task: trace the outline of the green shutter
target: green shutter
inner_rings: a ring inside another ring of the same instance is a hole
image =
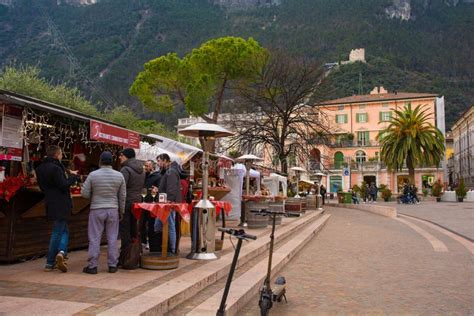
[[[391,111],[387,113],[389,113],[389,120],[393,119],[392,118],[392,112]]]
[[[359,115],[357,112],[356,117],[356,122],[359,123],[360,122]]]
[[[365,122],[369,123],[368,122],[368,113],[365,113]]]
[[[348,123],[348,116],[346,113],[344,116],[344,123]]]
[[[379,112],[379,122],[382,122],[382,113],[384,112]]]
[[[337,114],[335,118],[336,122],[337,124],[338,122],[338,116]]]

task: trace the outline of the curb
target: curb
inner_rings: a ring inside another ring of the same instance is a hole
[[[369,212],[386,217],[392,218],[396,218],[397,216],[397,212],[396,207],[388,206],[375,205],[357,204],[336,204],[334,205],[327,205],[330,207],[335,207],[351,209],[355,209],[357,210]]]
[[[98,315],[160,315],[169,311],[181,303],[195,295],[199,291],[216,282],[227,275],[233,258],[233,252],[224,255],[218,260],[211,261],[199,267],[181,275],[171,281],[166,282],[154,288],[106,310]],[[322,212],[316,211],[299,219],[275,232],[275,237],[276,243],[289,236],[303,227],[312,223]],[[259,239],[249,243],[242,248],[241,252],[241,256],[238,263],[238,267],[255,257],[267,251],[270,241],[266,239]]]
[[[258,295],[260,288],[266,276],[268,263],[268,257],[258,263],[253,267],[242,275],[233,281],[226,304],[226,316],[237,315],[239,311],[243,308],[248,301]],[[274,252],[272,266],[272,275],[274,276],[324,227],[331,215],[326,214],[310,225]],[[185,315],[210,315],[215,313],[219,307],[223,292],[223,289],[218,292]]]

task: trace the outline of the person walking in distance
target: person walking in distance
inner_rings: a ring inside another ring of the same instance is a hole
[[[172,202],[181,203],[182,201],[179,166],[176,162],[171,162],[169,155],[165,154],[158,155],[158,163],[161,169],[166,170],[160,183],[159,190],[160,193],[167,193],[167,200]],[[168,218],[169,235],[170,245],[170,251],[172,254],[176,254],[177,233],[176,226],[176,215],[174,210],[172,210]],[[155,231],[158,232],[162,231],[162,222],[158,219],[156,219],[155,224]]]
[[[81,195],[87,199],[91,199],[88,227],[89,248],[88,251],[88,264],[83,270],[84,273],[93,274],[97,274],[97,269],[100,253],[100,244],[103,232],[105,227],[107,237],[108,249],[108,269],[109,273],[116,273],[119,257],[117,245],[117,239],[119,228],[119,218],[123,216],[125,210],[126,190],[126,185],[124,177],[120,172],[113,170],[112,165],[113,160],[112,153],[108,151],[104,151],[100,156],[99,169],[89,174],[82,188]]]
[[[63,156],[62,149],[57,146],[51,146],[47,148],[47,156],[36,170],[38,183],[45,196],[46,211],[48,219],[53,221],[54,223],[47,255],[47,259],[45,267],[45,271],[52,271],[55,266],[62,272],[67,272],[68,269],[66,261],[67,250],[69,239],[69,234],[67,222],[70,216],[73,205],[70,193],[70,186],[78,181],[77,172],[66,170],[61,162]]]
[[[145,181],[145,174],[142,163],[135,159],[135,151],[131,148],[125,148],[119,156],[122,167],[120,171],[125,179],[126,187],[126,200],[124,216],[120,223],[119,232],[120,230],[121,246],[121,259],[124,252],[132,242],[132,236],[137,236],[137,226],[136,221],[131,211],[133,203],[141,202],[141,190],[143,189]]]
[[[376,203],[377,197],[378,189],[375,184],[376,183],[372,182],[369,188],[369,193],[370,197],[369,201],[375,203]]]

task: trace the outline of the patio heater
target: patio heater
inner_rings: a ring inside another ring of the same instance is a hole
[[[217,259],[215,252],[215,240],[216,222],[215,207],[208,199],[208,183],[209,153],[212,142],[216,139],[233,135],[233,133],[216,124],[202,123],[196,123],[179,131],[180,135],[199,138],[201,144],[203,148],[202,169],[202,199],[196,204],[195,208],[199,210],[198,214],[194,216],[195,222],[193,224],[193,233],[194,239],[191,252],[187,257],[188,259],[203,260],[208,260]]]
[[[317,186],[316,207],[318,211],[321,211],[322,209],[322,198],[320,190],[322,178],[324,175],[325,174],[319,171],[313,175],[315,178]]]
[[[299,195],[299,186],[300,176],[302,172],[306,172],[306,170],[300,167],[292,167],[291,170],[295,172],[297,180],[297,195],[296,193],[295,198],[302,198]]]
[[[238,161],[243,162],[246,168],[246,195],[250,195],[250,169],[253,162],[258,161],[262,161],[263,159],[251,154],[247,154],[239,157],[235,160]]]

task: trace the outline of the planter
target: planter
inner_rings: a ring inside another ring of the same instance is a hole
[[[465,198],[461,197],[457,197],[457,201],[459,202],[463,202],[463,199]]]
[[[384,198],[385,203],[386,202],[389,202],[390,200],[390,198]]]
[[[441,197],[436,197],[436,201],[439,202],[441,202]]]

